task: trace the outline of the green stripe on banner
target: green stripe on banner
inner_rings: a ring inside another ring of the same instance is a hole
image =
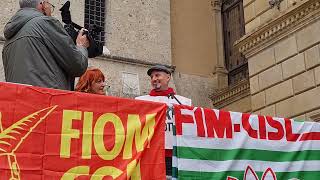
[[[175,146],[173,146],[173,156],[177,156],[177,147]]]
[[[193,148],[185,147],[178,147],[177,152],[177,156],[180,160],[180,158],[186,159],[209,160],[221,161],[232,160],[256,160],[267,161],[278,162],[297,161],[320,160],[320,150],[309,150],[292,152],[272,151],[265,150],[245,149],[224,150],[216,149]]]
[[[235,171],[215,172],[203,172],[183,171],[178,171],[179,175],[178,179],[181,180],[191,180],[189,179],[196,180],[204,179],[207,180],[226,180],[227,176],[230,176],[235,177],[241,180],[242,180],[244,175],[244,171]],[[299,172],[276,172],[277,179],[281,179],[288,180],[286,179],[296,178],[306,180],[315,180],[316,177],[320,177],[320,172],[314,171],[301,171]],[[259,178],[260,180],[263,172],[256,172]]]
[[[177,178],[179,177],[177,177],[178,171],[179,170],[175,167],[173,167],[172,170],[172,177]]]

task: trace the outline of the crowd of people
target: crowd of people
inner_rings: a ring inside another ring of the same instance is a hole
[[[59,20],[51,16],[55,6],[51,4],[48,0],[19,0],[20,9],[16,13],[5,26],[4,30],[5,42],[2,53],[5,76],[5,80],[9,82],[32,85],[36,86],[66,90],[74,90],[74,77],[80,77],[78,82],[75,87],[75,91],[95,94],[106,95],[106,90],[105,77],[101,70],[94,68],[88,68],[88,54],[87,49],[89,46],[89,41],[84,33],[84,29],[81,29],[75,43],[65,30]],[[171,78],[171,71],[166,66],[160,65],[155,65],[148,70],[146,74],[150,76],[151,86],[151,90],[149,95],[135,97],[139,100],[162,102],[168,104],[167,122],[173,122],[173,115],[171,109],[173,104],[178,104],[191,105],[191,100],[182,96],[175,95],[175,91],[168,86]],[[171,177],[171,169],[172,143],[170,138],[166,137],[166,153],[167,177]],[[171,132],[165,136],[173,136]]]

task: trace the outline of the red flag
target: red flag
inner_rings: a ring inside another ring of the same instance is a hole
[[[165,179],[164,127],[166,106],[164,104],[109,97],[105,96],[27,86],[4,83],[0,83],[0,107],[1,132],[0,137],[0,173],[1,179],[30,179],[34,180],[51,179],[92,179],[96,178],[105,179]]]

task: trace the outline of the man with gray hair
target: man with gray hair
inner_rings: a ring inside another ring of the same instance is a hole
[[[4,35],[6,39],[2,54],[6,82],[10,82],[34,85],[36,86],[60,89],[69,90],[73,89],[72,85],[75,77],[80,76],[84,73],[88,65],[88,53],[86,48],[90,45],[86,36],[81,29],[75,44],[65,30],[60,22],[56,18],[50,17],[55,7],[47,0],[19,0],[20,8],[17,12],[6,25],[4,31]]]
[[[168,107],[167,110],[167,114],[165,132],[165,153],[166,171],[166,175],[167,179],[172,179],[172,162],[173,142],[174,144],[173,133],[174,116],[173,109],[173,104],[179,104],[191,106],[192,104],[191,99],[181,96],[176,94],[173,88],[169,87],[169,83],[171,79],[171,70],[167,67],[163,65],[153,65],[147,72],[147,75],[150,76],[150,82],[152,88],[149,95],[139,96],[134,99],[149,101],[166,103]]]

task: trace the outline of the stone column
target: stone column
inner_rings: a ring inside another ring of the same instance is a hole
[[[216,82],[217,87],[215,88],[220,89],[224,88],[228,86],[228,73],[225,66],[224,48],[223,35],[223,29],[221,12],[221,8],[222,4],[221,0],[211,0],[212,13],[215,23],[216,21],[215,30],[216,34],[217,54],[217,60],[215,69],[213,73],[214,78]]]

